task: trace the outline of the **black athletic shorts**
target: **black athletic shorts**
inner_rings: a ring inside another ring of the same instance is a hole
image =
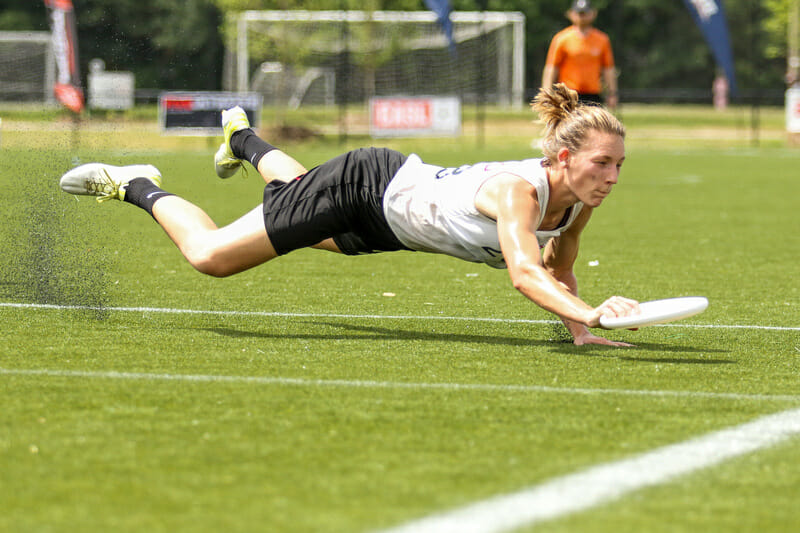
[[[363,148],[346,153],[310,170],[305,174],[287,183],[276,180],[269,183],[265,188],[263,205],[265,225],[270,241],[279,255],[298,249],[314,245],[331,237],[342,252],[351,255],[406,249],[390,229],[384,215],[382,201],[386,186],[407,158],[401,153],[383,148]]]
[[[603,100],[599,94],[591,93],[585,93],[583,94],[579,94],[579,101],[583,103],[591,105],[594,104],[598,104],[603,105]]]

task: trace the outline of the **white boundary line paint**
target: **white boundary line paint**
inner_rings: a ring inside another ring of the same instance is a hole
[[[418,320],[427,321],[432,320],[451,321],[486,322],[496,322],[510,324],[560,324],[558,320],[543,320],[500,318],[447,316],[439,315],[424,316],[402,315],[373,315],[322,313],[302,313],[247,311],[200,310],[173,308],[135,307],[104,307],[73,305],[38,304],[26,303],[0,302],[0,308],[60,310],[77,310],[169,314],[213,315],[218,316],[269,317],[296,318],[335,318],[358,319],[387,320]],[[738,329],[784,331],[800,331],[800,327],[748,325],[702,324],[672,323],[670,324],[659,324],[652,327],[694,328],[699,329]]]
[[[493,384],[469,383],[449,383],[443,382],[425,383],[358,380],[294,378],[269,376],[248,376],[144,373],[136,372],[65,370],[51,369],[18,369],[0,368],[0,375],[57,377],[70,378],[192,382],[201,383],[244,383],[263,385],[389,389],[434,390],[457,391],[484,391],[534,393],[549,393],[579,395],[612,395],[717,399],[759,401],[800,402],[800,395],[779,395],[734,393],[699,391],[584,388],[556,387],[537,385]]]
[[[662,447],[627,459],[599,465],[513,493],[494,497],[461,508],[424,518],[387,530],[382,533],[496,533],[508,531],[576,513],[617,499],[638,490],[666,483],[677,477],[717,465],[730,459],[776,445],[800,434],[800,408],[766,416],[741,425],[725,429],[679,443]]]

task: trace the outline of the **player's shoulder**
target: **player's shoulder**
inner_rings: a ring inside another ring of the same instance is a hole
[[[610,42],[610,39],[607,33],[603,32],[603,31],[593,27],[591,30],[592,38],[603,41]]]
[[[552,42],[554,43],[561,42],[573,36],[576,30],[574,26],[569,26],[564,28],[556,33],[553,37]]]

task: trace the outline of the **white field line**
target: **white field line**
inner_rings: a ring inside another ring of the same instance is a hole
[[[143,313],[176,314],[255,317],[304,318],[333,318],[356,319],[385,320],[417,320],[428,321],[432,320],[447,321],[490,322],[512,324],[559,324],[558,320],[543,320],[500,318],[447,316],[441,315],[421,316],[409,315],[374,315],[323,313],[299,313],[251,311],[199,310],[175,308],[133,307],[104,307],[73,305],[36,304],[28,303],[0,302],[0,308],[36,309],[55,310],[78,310]],[[693,328],[698,329],[738,329],[784,331],[800,331],[800,327],[749,325],[701,324],[678,323],[654,325],[650,327]]]
[[[666,483],[677,477],[714,466],[732,458],[773,446],[800,433],[800,409],[793,409],[760,418],[745,424],[725,429],[679,443],[662,447],[627,459],[599,465],[510,494],[496,496],[461,508],[417,520],[382,532],[389,533],[495,533],[508,531],[579,512],[617,499],[638,490]]]
[[[0,375],[17,376],[36,376],[68,378],[190,382],[201,383],[234,383],[286,386],[425,390],[539,393],[548,393],[578,395],[615,395],[672,398],[715,399],[746,401],[800,402],[800,395],[780,395],[733,393],[702,391],[617,389],[609,388],[574,388],[537,385],[425,382],[402,382],[359,380],[295,378],[270,376],[244,376],[192,374],[171,374],[109,371],[94,371],[47,369],[20,369],[0,368]]]

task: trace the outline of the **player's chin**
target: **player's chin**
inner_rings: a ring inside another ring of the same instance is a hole
[[[585,199],[583,202],[584,205],[591,208],[595,208],[600,206],[608,195],[606,194],[600,193],[593,195],[589,198]]]
[[[600,193],[593,198],[591,202],[590,202],[586,204],[590,207],[597,207],[601,205],[608,195],[608,193]]]
[[[599,207],[602,203],[603,199],[592,199],[587,201],[583,201],[584,206],[588,207],[589,208],[595,208]]]

